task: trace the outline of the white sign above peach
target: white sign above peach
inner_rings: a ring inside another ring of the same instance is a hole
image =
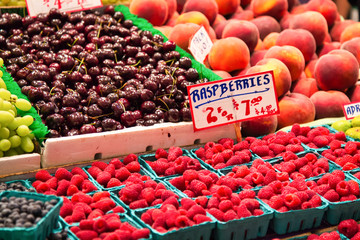
[[[353,119],[355,117],[360,115],[360,102],[354,102],[356,103],[352,103],[344,105],[343,104],[344,115],[345,113],[345,118],[348,120]]]

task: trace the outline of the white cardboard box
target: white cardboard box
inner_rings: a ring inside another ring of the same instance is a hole
[[[32,154],[24,154],[8,157],[1,157],[0,160],[0,176],[8,175],[13,174],[27,172],[39,169],[41,160],[40,154],[34,153],[30,153]]]
[[[235,139],[236,135],[232,124],[200,131],[194,132],[192,122],[183,122],[181,123],[166,123],[145,127],[134,127],[121,130],[99,133],[49,139],[46,140],[42,153],[41,166],[45,168],[94,160],[115,157],[135,153],[150,151],[154,151],[159,148],[168,148],[172,146],[184,146],[208,142],[209,141],[216,141],[221,138],[226,137]]]

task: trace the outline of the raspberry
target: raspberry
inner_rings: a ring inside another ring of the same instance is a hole
[[[115,166],[112,164],[108,164],[106,168],[104,170],[105,172],[109,172],[113,178],[115,175]]]
[[[352,240],[360,240],[360,232],[359,232],[355,234],[351,239]]]
[[[79,224],[80,229],[83,230],[93,230],[93,228],[94,220],[92,219],[83,219],[85,220],[81,220]]]
[[[46,181],[45,183],[48,184],[49,188],[52,189],[56,189],[57,187],[58,182],[57,178],[53,177],[52,178]]]
[[[122,185],[121,181],[116,178],[111,178],[107,184],[106,187],[108,188],[117,187]]]
[[[344,220],[339,223],[338,227],[338,231],[342,234],[349,238],[352,238],[358,231],[358,226],[357,222],[353,219],[347,219],[349,220]]]
[[[208,200],[207,207],[208,209],[213,208],[218,208],[219,206],[220,201],[219,200],[217,197],[212,197]]]
[[[180,200],[182,208],[186,210],[189,210],[192,206],[196,205],[196,202],[194,200],[187,198],[183,198]]]
[[[189,218],[183,215],[181,215],[177,217],[175,221],[175,226],[179,228],[181,228],[185,227],[190,226],[190,222]]]
[[[357,144],[354,142],[348,142],[345,144],[345,148],[344,148],[346,153],[349,154],[353,155],[354,154],[357,152]]]
[[[195,218],[193,218],[196,224],[200,224],[204,222],[211,222],[212,220],[211,218],[205,215],[199,214],[198,214],[193,217]]]
[[[220,210],[217,208],[211,208],[207,210],[208,212],[218,220],[220,221],[224,221],[224,213]]]
[[[81,189],[82,187],[82,192],[87,193],[97,190],[97,189],[92,182],[86,179],[85,179],[83,183]]]
[[[119,161],[121,160],[117,158],[113,158],[109,163],[109,164],[113,164],[115,167],[115,169],[120,169],[120,168],[125,166],[123,162]]]
[[[342,196],[339,201],[353,201],[357,199],[358,198],[354,195],[350,194],[351,195]]]
[[[142,199],[134,201],[129,204],[130,209],[132,209],[145,208],[149,206],[146,200],[145,199]]]
[[[178,189],[182,191],[184,191],[186,189],[185,182],[184,178],[181,176],[179,177],[177,177],[169,180],[170,183]]]
[[[306,165],[304,166],[299,169],[299,173],[303,175],[305,178],[309,178],[313,176],[312,169],[313,168],[309,165]]]
[[[73,204],[71,203],[64,203],[62,207],[60,209],[60,216],[64,218],[67,216],[72,215],[73,209]]]
[[[218,207],[221,211],[225,212],[229,210],[229,209],[233,209],[233,203],[229,200],[224,200],[220,202]]]
[[[111,174],[108,172],[102,171],[104,172],[99,173],[96,179],[97,182],[103,186],[106,186],[109,181],[111,178]]]
[[[273,188],[269,186],[264,186],[264,187],[260,189],[257,195],[260,199],[270,199],[274,194]]]
[[[263,184],[266,185],[267,185],[272,182],[277,180],[277,177],[276,172],[272,169],[270,169],[266,174],[264,178]]]
[[[241,164],[242,162],[242,158],[238,155],[234,155],[236,156],[232,156],[226,163],[227,166],[231,166]]]
[[[74,194],[79,192],[79,190],[76,185],[70,184],[67,190],[67,191],[66,195],[69,196],[75,195]]]
[[[329,171],[329,164],[328,160],[324,158],[321,158],[319,159],[315,162],[314,167],[319,167],[324,169],[326,173],[327,172]]]
[[[243,165],[238,167],[237,166],[236,172],[235,170],[236,174],[235,176],[239,178],[243,178],[249,174],[250,172],[249,168],[247,167],[249,166]],[[234,172],[234,167],[233,170]]]
[[[208,188],[213,184],[213,180],[209,175],[199,174],[199,180],[206,184],[206,185]]]
[[[234,154],[232,150],[230,149],[225,149],[225,150],[221,152],[222,157],[223,155],[224,161],[228,161]]]
[[[277,175],[277,180],[282,181],[280,182],[288,181],[289,179],[289,174],[286,172],[278,172],[276,173]]]
[[[298,153],[304,151],[304,148],[299,144],[290,144],[286,146],[286,151],[290,151],[296,153]]]
[[[107,212],[116,206],[115,202],[110,198],[104,198],[100,200],[95,203],[94,206],[95,208],[100,210],[104,212],[105,213]]]
[[[251,212],[250,212],[244,204],[240,204],[237,209],[237,214],[239,218],[244,218],[252,216]]]
[[[272,196],[269,200],[268,205],[272,208],[276,210],[280,208],[284,205],[284,201],[282,196],[279,195],[276,195]]]
[[[299,191],[294,193],[294,195],[298,196],[302,202],[308,201],[309,200],[309,196],[306,192],[306,190],[304,191]]]
[[[129,163],[125,166],[129,171],[129,172],[133,173],[138,172],[140,172],[140,166],[139,162],[135,161],[133,161]]]
[[[296,135],[296,136],[299,135],[300,135],[301,128],[299,124],[295,123],[295,125],[294,123],[290,131]]]
[[[282,153],[278,156],[281,156],[285,162],[289,162],[287,161],[298,159],[298,157],[294,152],[288,151],[286,151]]]
[[[167,158],[168,154],[163,148],[158,148],[160,149],[157,149],[155,153],[155,157],[156,159],[163,158]]]
[[[168,158],[167,156],[168,161],[172,161],[171,162],[176,160],[176,158],[183,155],[183,152],[181,148],[177,147],[170,147],[168,151]]]
[[[338,193],[333,189],[328,190],[323,196],[326,199],[331,202],[335,202],[339,201],[340,197]]]
[[[222,185],[228,186],[232,191],[234,191],[238,190],[239,187],[236,181],[233,181],[233,178],[232,178],[228,176],[223,176],[218,180],[217,184]],[[261,173],[260,175],[262,176]]]
[[[142,229],[137,229],[132,232],[131,235],[132,239],[136,239],[134,240],[141,239],[148,239],[150,235],[150,230],[146,228],[140,228]]]
[[[56,195],[59,196],[66,196],[67,190],[70,185],[70,182],[67,180],[63,179],[58,182],[58,185]]]
[[[297,195],[293,194],[287,194],[284,199],[284,204],[290,209],[298,209],[300,207],[301,203],[302,203],[300,198]]]
[[[173,196],[178,197],[175,193],[170,190],[165,189],[162,193],[161,196],[162,201],[164,201],[168,198],[173,197]]]
[[[254,154],[256,154],[260,157],[265,157],[269,155],[269,146],[265,145],[260,145],[262,146],[255,146],[250,149],[252,150]]]
[[[136,161],[136,162],[138,161],[138,157],[134,154],[130,154],[128,155],[123,159],[123,163],[126,165],[127,165],[132,162]]]
[[[295,181],[290,182],[289,186],[293,187],[300,191],[303,191],[307,189],[307,187],[306,183],[304,179],[299,178],[297,179],[293,180]]]
[[[71,216],[73,222],[79,222],[84,219],[86,219],[86,217],[83,207],[79,206],[75,206],[73,210],[73,212]]]
[[[207,188],[206,184],[200,181],[195,179],[196,180],[191,181],[190,186],[190,188],[189,189],[194,192],[196,196],[202,195],[202,191],[205,190],[207,190]]]
[[[213,166],[218,164],[220,163],[224,163],[225,161],[225,160],[222,154],[220,153],[216,153],[211,157],[212,163],[213,161]]]
[[[204,148],[200,148],[195,151],[196,156],[202,160],[205,160],[205,149]]]
[[[155,172],[158,176],[164,176],[166,169],[170,166],[167,160],[163,158],[161,158],[153,162],[147,162]]]
[[[238,143],[233,146],[233,150],[234,152],[243,150],[248,149],[249,149],[250,145],[248,141],[242,141]]]
[[[359,196],[360,194],[359,185],[356,181],[352,180],[351,180],[347,181],[347,182],[349,186],[350,194],[352,194],[356,196]]]
[[[55,177],[59,180],[66,179],[64,180],[69,180],[70,182],[72,175],[67,169],[63,168],[58,168],[55,173]]]
[[[121,167],[121,168],[115,171],[115,178],[116,178],[121,181],[124,181],[128,179],[128,178],[131,174],[131,172],[125,167]]]
[[[199,174],[198,173],[196,170],[187,170],[183,173],[183,177],[185,181],[189,181],[190,182],[199,178]]]
[[[274,143],[270,143],[269,145],[269,149],[273,151],[275,155],[278,155],[282,153],[283,151],[284,153],[286,149],[284,145]]]
[[[301,204],[301,209],[304,209],[302,210],[312,208],[314,207],[312,203],[310,201],[306,201]]]
[[[76,186],[80,189],[81,189],[82,183],[83,185],[84,177],[82,175],[76,174],[74,175],[73,175],[70,181],[70,183]],[[57,187],[53,187],[54,189]],[[55,179],[57,178],[52,178]]]
[[[94,239],[98,237],[98,233],[92,230],[82,230],[78,231],[75,235],[80,239],[83,240],[90,240]]]
[[[193,219],[194,216],[198,214],[205,215],[206,215],[206,212],[204,208],[199,205],[195,204],[197,205],[194,205],[188,209],[187,214],[186,216],[190,219]]]
[[[289,174],[295,171],[296,169],[296,168],[295,164],[291,161],[287,162],[283,162],[281,165],[281,169],[278,169],[284,172],[287,172]]]
[[[224,217],[223,217],[225,222],[233,220],[237,218],[238,218],[238,214],[232,209],[229,210],[224,213]]]
[[[317,207],[322,205],[322,201],[320,197],[321,196],[315,195],[308,201],[314,206],[312,207]]]
[[[318,148],[320,148],[324,147],[328,145],[329,141],[325,136],[321,136],[322,135],[318,136],[315,136],[312,141]]]
[[[99,168],[103,171],[107,166],[107,163],[99,161],[96,161],[92,163],[92,166],[95,166]]]
[[[87,170],[92,177],[96,179],[99,173],[103,171],[102,170],[96,166],[92,166],[88,169]]]
[[[285,188],[284,186],[281,194],[283,195],[292,194],[298,191],[296,188],[289,186],[285,186]]]
[[[124,213],[125,211],[125,209],[121,206],[117,206],[115,207],[111,210],[115,213]]]
[[[245,205],[250,212],[252,212],[256,209],[260,208],[260,206],[259,202],[255,199],[246,198],[248,199],[243,199],[241,202],[241,204]]]
[[[95,209],[88,215],[88,219],[95,219],[104,215],[104,214],[101,210],[97,209]]]
[[[46,170],[41,170],[37,172],[35,176],[35,179],[38,180],[43,181],[41,182],[46,182],[48,180],[52,178],[52,177],[48,171]]]
[[[349,184],[345,181],[341,181],[337,183],[336,188],[336,192],[341,196],[345,196],[349,194],[350,192],[350,188]]]
[[[200,196],[196,198],[195,201],[197,204],[204,208],[206,207],[208,200],[209,199],[205,196]]]
[[[345,142],[346,140],[346,136],[344,132],[336,132],[335,135],[335,139]]]
[[[100,234],[101,233],[106,231],[107,229],[107,223],[104,218],[99,218],[95,220],[94,219],[93,226],[93,230],[94,230],[98,233]]]

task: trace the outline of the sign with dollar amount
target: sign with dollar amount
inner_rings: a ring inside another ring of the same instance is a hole
[[[55,8],[56,8],[64,12],[69,12],[80,11],[103,6],[101,0],[26,0],[27,7],[29,15],[33,17],[40,13],[48,13],[50,9]]]
[[[352,119],[357,116],[360,115],[360,102],[356,102],[352,103],[343,105],[343,109],[345,114],[344,114],[346,119],[348,120]]]
[[[187,87],[189,95],[189,101],[192,114],[193,123],[195,131],[237,122],[269,115],[279,114],[279,109],[276,92],[273,73],[272,71],[226,79],[189,86]]]

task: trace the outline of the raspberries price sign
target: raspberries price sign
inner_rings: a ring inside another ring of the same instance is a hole
[[[348,120],[352,119],[357,116],[360,115],[360,102],[354,102],[356,103],[347,104],[343,105],[343,109],[345,114],[346,119]]]
[[[55,8],[65,12],[69,12],[80,11],[103,6],[101,0],[26,0],[28,12],[30,16],[34,17],[40,13],[48,13],[50,9]]]
[[[276,92],[273,73],[272,71],[255,74],[242,76],[194,85],[187,87],[189,95],[189,100],[192,116],[194,129],[195,131],[223,125],[265,116],[279,114],[279,109]]]

